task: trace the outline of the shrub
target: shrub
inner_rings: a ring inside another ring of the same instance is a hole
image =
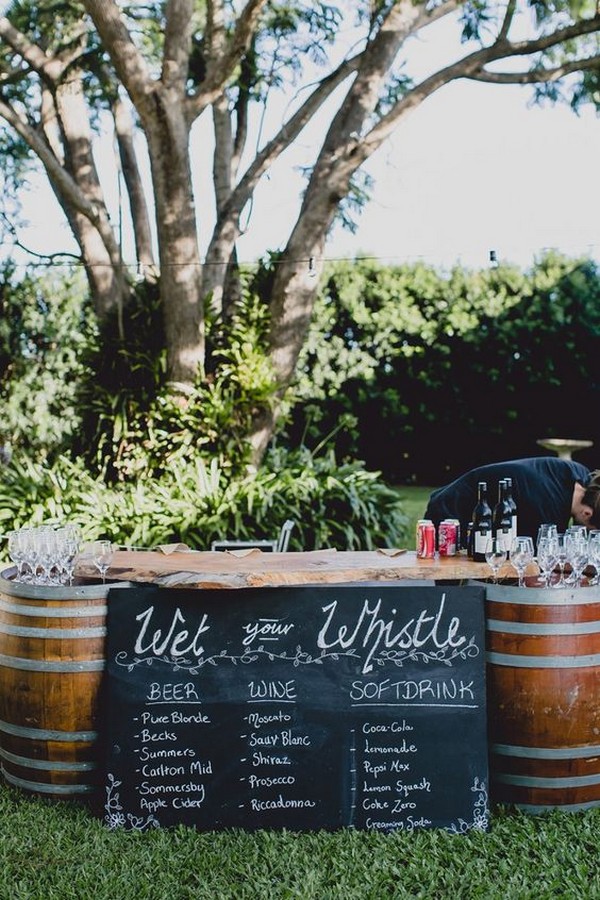
[[[58,452],[66,446],[81,426],[75,398],[77,384],[85,369],[82,358],[89,343],[95,341],[95,330],[90,304],[86,300],[84,280],[80,271],[52,272],[43,276],[27,275],[17,282],[13,266],[6,262],[0,272],[0,401],[2,405],[2,420],[0,426],[0,445],[9,445],[14,452],[23,452],[41,457]]]
[[[298,389],[299,402],[293,411],[287,439],[317,443],[325,432],[334,431],[337,458],[356,457],[394,483],[441,484],[473,466],[512,457],[536,455],[538,438],[567,436],[600,442],[600,426],[593,414],[566,418],[568,409],[595,410],[600,396],[597,361],[600,350],[600,281],[597,263],[548,253],[527,274],[508,264],[484,271],[470,271],[457,267],[445,275],[423,264],[386,267],[370,261],[338,262],[327,269],[316,308],[312,329],[299,362]],[[595,468],[594,453],[587,450],[580,460]]]
[[[381,482],[378,473],[366,471],[360,462],[338,464],[331,452],[317,458],[304,448],[294,452],[273,448],[260,472],[241,479],[229,478],[214,459],[209,465],[196,458],[190,462],[178,461],[157,478],[111,485],[88,473],[81,462],[61,456],[53,466],[17,459],[5,468],[0,493],[0,525],[4,530],[45,521],[71,521],[80,524],[84,541],[104,536],[121,545],[151,546],[181,541],[196,549],[209,549],[213,539],[275,539],[286,518],[296,521],[288,549],[306,550],[332,547],[341,550],[366,550],[381,546],[398,546],[405,534],[406,522],[396,492]]]

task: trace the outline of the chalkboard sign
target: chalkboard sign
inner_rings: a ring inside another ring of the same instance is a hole
[[[299,830],[350,828],[383,831],[409,831],[437,826],[458,832],[488,828],[483,587],[378,585],[371,584],[211,591],[136,587],[109,599],[107,650],[107,741],[104,820],[108,826],[137,829],[184,824],[208,830],[236,827]]]

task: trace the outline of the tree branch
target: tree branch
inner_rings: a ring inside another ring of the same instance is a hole
[[[495,45],[501,50],[497,58],[505,58],[512,55],[529,56],[581,36],[600,31],[600,15],[596,13],[594,17],[580,20],[576,23],[566,26],[548,34],[532,40],[522,41],[497,41]]]
[[[188,101],[188,122],[196,119],[209,104],[213,102],[222,91],[243,54],[251,42],[261,13],[268,0],[249,0],[237,18],[232,37],[228,42],[220,36],[224,27],[222,23],[222,0],[217,2],[209,2],[209,20],[213,23],[210,29],[210,41],[215,53],[214,58],[211,52],[205,78],[195,96]],[[220,44],[222,52],[217,52]]]
[[[522,85],[554,81],[574,72],[592,69],[600,69],[600,55],[571,61],[552,68],[538,68],[523,72],[515,72],[501,73],[482,70],[471,75],[465,76],[471,80],[499,84],[518,84]]]
[[[115,241],[110,223],[103,210],[99,205],[88,200],[80,190],[76,182],[56,158],[49,145],[41,134],[34,128],[8,104],[0,98],[0,114],[17,132],[42,162],[50,179],[70,205],[93,223],[101,235],[107,250],[114,251]]]
[[[165,38],[161,81],[166,89],[173,89],[177,91],[183,96],[186,82],[191,48],[192,18],[194,6],[193,0],[168,0],[166,8],[166,17]]]
[[[508,34],[511,25],[513,21],[516,9],[516,0],[509,0],[505,12],[504,18],[498,35],[498,39],[503,40],[507,39]]]
[[[30,41],[17,29],[11,23],[6,17],[0,17],[0,36],[11,49],[23,59],[31,69],[50,82],[54,83],[65,68],[56,58],[47,56],[45,52],[37,45]]]
[[[262,175],[274,161],[297,137],[316,111],[342,82],[357,69],[362,53],[344,61],[336,69],[320,82],[313,92],[278,132],[255,157],[232,194],[224,210],[224,214],[228,216],[240,213]]]
[[[123,84],[142,117],[149,106],[147,102],[154,89],[154,84],[150,76],[143,58],[137,49],[122,18],[115,0],[83,0],[84,5],[93,22]]]
[[[329,128],[317,165],[329,170],[338,160],[343,158],[347,147],[361,141],[365,124],[376,108],[381,95],[382,84],[391,69],[400,47],[409,36],[455,11],[461,3],[451,0],[431,10],[426,10],[425,5],[413,4],[411,0],[401,0],[391,7],[379,31],[364,49],[356,77]]]
[[[416,108],[429,96],[444,85],[460,78],[494,80],[494,73],[485,73],[484,66],[488,63],[516,55],[530,55],[581,35],[592,33],[600,29],[600,17],[580,21],[577,25],[565,27],[535,40],[515,43],[500,39],[490,46],[483,48],[440,70],[424,80],[386,114],[361,141],[353,146],[349,143],[343,150],[343,154],[352,154],[354,161],[360,160],[359,166],[373,153],[390,134],[400,119]],[[513,80],[507,79],[505,83],[535,83],[528,73],[514,73]],[[564,74],[584,68],[592,68],[594,63],[588,65],[585,60],[580,60],[577,65],[565,70]],[[538,70],[542,76],[540,80],[551,80],[543,77],[544,70]],[[499,77],[498,84],[503,80]]]
[[[0,218],[3,222],[6,229],[12,236],[14,244],[28,254],[41,260],[45,260],[51,262],[57,259],[68,258],[82,262],[81,254],[77,254],[67,251],[60,251],[49,254],[40,253],[32,249],[26,245],[20,240],[17,229],[5,213],[0,211]]]

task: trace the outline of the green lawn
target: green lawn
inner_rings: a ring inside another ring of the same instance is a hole
[[[423,517],[428,500],[433,488],[427,487],[401,486],[397,488],[403,509],[408,518],[406,545],[408,549],[414,549],[415,530],[417,520]]]
[[[537,817],[500,810],[493,814],[490,831],[454,835],[438,830],[389,835],[350,831],[303,833],[234,830],[216,833],[199,833],[184,827],[143,832],[110,831],[83,807],[32,798],[12,788],[0,787],[0,899],[5,900],[182,900],[289,900],[378,900],[394,898],[513,900],[548,900],[552,898],[600,898],[599,809],[577,814],[555,813]]]

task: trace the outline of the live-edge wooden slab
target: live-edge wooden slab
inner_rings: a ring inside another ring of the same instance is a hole
[[[148,582],[169,587],[186,587],[216,589],[318,584],[347,584],[370,581],[486,579],[490,577],[490,567],[485,563],[475,563],[463,554],[448,558],[420,559],[413,550],[390,555],[391,551],[348,551],[320,550],[303,552],[269,553],[256,552],[243,556],[225,552],[207,551],[179,551],[167,554],[157,551],[117,551],[107,575],[108,580],[125,580],[135,582]],[[97,572],[90,560],[82,559],[77,566],[76,575],[83,578],[97,577]],[[506,576],[514,575],[514,571],[507,565]]]

